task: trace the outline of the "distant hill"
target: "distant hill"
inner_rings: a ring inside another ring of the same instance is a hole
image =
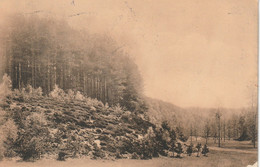
[[[146,97],[146,101],[148,106],[148,115],[149,117],[151,122],[157,125],[160,125],[163,121],[167,121],[172,128],[180,127],[183,129],[183,133],[188,136],[190,132],[190,127],[192,126],[196,128],[198,132],[197,131],[198,135],[202,135],[203,131],[203,127],[206,121],[209,120],[214,120],[216,111],[222,112],[221,113],[223,117],[222,118],[227,120],[232,118],[232,116],[242,114],[242,113],[247,111],[249,109],[243,108],[239,109],[229,108],[211,108],[193,107],[183,108],[168,102],[152,98]]]
[[[161,122],[165,120],[169,121],[169,124],[174,127],[176,126],[182,121],[183,117],[184,115],[185,117],[186,110],[171,103],[165,102],[161,100],[154,99],[149,97],[146,97],[145,99],[148,106],[148,115],[152,123],[153,122],[155,124],[161,124]]]

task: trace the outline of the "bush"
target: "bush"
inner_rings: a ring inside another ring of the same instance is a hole
[[[42,96],[43,92],[42,93],[42,88],[40,87],[36,89],[34,89],[34,95],[38,96]]]
[[[11,94],[12,83],[10,77],[6,74],[5,73],[2,79],[2,83],[0,85],[0,104],[3,103],[3,102],[5,98],[6,97]]]
[[[103,103],[100,101],[96,99],[94,99],[87,97],[86,99],[85,97],[85,102],[87,106],[103,106],[104,107]]]
[[[82,101],[86,98],[78,91],[77,90],[75,97],[76,100],[78,100]]]
[[[202,154],[205,156],[207,156],[207,154],[209,151],[209,150],[206,144],[205,144],[202,150]]]
[[[74,90],[73,92],[70,88],[67,93],[67,96],[68,100],[74,100],[75,99],[75,95]]]
[[[193,145],[191,143],[187,148],[186,153],[187,151],[188,156],[191,156],[193,151]]]
[[[29,93],[27,94],[32,94],[33,93],[33,89],[31,85],[29,84],[28,84],[25,89],[25,92]]]
[[[4,150],[5,150],[3,146],[3,142],[0,138],[0,162],[4,157]]]
[[[26,99],[28,99],[32,97],[42,96],[43,92],[42,93],[42,88],[40,87],[35,89],[29,84],[25,87],[27,88],[22,88],[22,90],[20,91],[15,89],[15,92],[14,90],[13,95],[17,96],[21,96]]]
[[[61,150],[58,154],[58,156],[57,160],[61,161],[65,161],[65,156],[68,154],[62,151]]]
[[[1,135],[0,142],[0,160],[3,156],[7,157],[11,157],[15,156],[15,153],[13,149],[14,142],[17,138],[17,128],[13,120],[9,119],[8,120],[4,122],[4,123],[0,128],[0,137]]]
[[[5,121],[6,117],[5,119],[6,115],[6,112],[0,108],[0,125],[3,125]]]
[[[115,112],[113,114],[117,116],[121,116],[122,115],[124,110],[120,105],[121,104],[118,104],[114,106],[113,105],[112,110]]]
[[[24,140],[21,148],[20,155],[23,160],[29,160],[34,159],[32,160],[39,159],[41,154],[44,153],[44,144],[41,140],[40,138],[34,137],[29,140]]]
[[[48,147],[48,143],[50,138],[48,129],[45,127],[46,123],[46,121],[43,117],[43,116],[37,113],[33,113],[33,114],[27,117],[26,120],[22,121],[22,125],[23,129],[20,129],[18,133],[18,137],[15,143],[15,150],[18,154],[23,160],[33,160],[37,159],[49,149]]]
[[[175,151],[177,154],[177,158],[180,158],[182,153],[183,153],[183,151],[181,143],[177,143],[177,146],[175,147]]]
[[[53,91],[52,90],[49,94],[50,97],[60,100],[64,100],[65,96],[66,95],[64,91],[58,87],[59,86],[55,84]]]

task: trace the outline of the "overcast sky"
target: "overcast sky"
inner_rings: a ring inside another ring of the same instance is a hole
[[[135,0],[128,1],[120,0],[59,0],[55,1],[37,0],[0,0],[0,15],[2,20],[13,12],[20,12],[28,14],[32,13],[49,17],[59,17],[67,19],[72,26],[81,29],[86,29],[92,33],[107,33],[117,40],[119,46],[133,55],[143,76],[145,84],[145,95],[156,98],[170,102],[182,107],[198,106],[203,107],[214,107],[218,106],[231,107],[239,107],[248,106],[252,87],[256,88],[257,72],[257,0],[251,0]]]

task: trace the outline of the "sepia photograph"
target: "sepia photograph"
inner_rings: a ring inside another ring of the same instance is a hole
[[[257,167],[258,163],[258,16],[258,0],[0,0],[0,167]]]

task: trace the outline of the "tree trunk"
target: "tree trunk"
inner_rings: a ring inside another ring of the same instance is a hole
[[[218,147],[220,147],[220,139],[221,141],[220,134],[221,134],[220,127],[220,120],[219,123],[219,129],[218,136],[219,134],[218,138],[219,137],[218,143]]]
[[[225,123],[224,121],[224,126],[223,124],[224,128],[223,126],[224,130],[223,128],[224,134],[224,143],[225,141],[225,134],[226,136],[225,132]]]
[[[21,87],[21,79],[22,81],[21,72],[22,72],[21,69],[21,63],[19,61],[19,71],[18,69],[19,73],[19,81],[18,86],[19,84],[18,88],[20,91]]]

